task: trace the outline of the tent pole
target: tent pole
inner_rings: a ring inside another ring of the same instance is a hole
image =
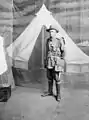
[[[42,68],[44,68],[44,25],[42,28]]]

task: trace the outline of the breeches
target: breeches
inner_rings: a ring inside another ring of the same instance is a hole
[[[53,70],[55,69],[47,69],[47,77],[49,82],[53,80],[57,81],[55,82],[60,82],[59,73],[61,72],[57,71]]]

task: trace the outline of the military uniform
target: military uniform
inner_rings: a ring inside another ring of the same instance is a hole
[[[60,82],[59,73],[64,71],[64,59],[63,61],[64,57],[64,41],[61,41],[64,39],[60,38],[61,39],[55,38],[55,40],[51,40],[54,39],[50,37],[50,38],[47,39],[46,50],[46,65],[47,71],[48,85],[49,85],[48,89],[48,93],[50,93],[47,95],[53,95],[53,90],[52,92],[53,88],[53,80],[55,80],[56,84],[57,99],[59,100],[61,98],[60,93],[60,84],[59,84]]]
[[[55,37],[55,42],[52,42],[51,38],[52,39],[51,37],[49,40],[48,38],[48,43],[47,48],[48,46],[47,51],[48,49],[47,54],[47,58],[46,56],[47,64],[47,68],[50,69],[54,69],[54,71],[58,72],[58,71],[62,72],[63,70],[63,68],[61,64],[60,66],[60,61],[62,57],[61,52],[61,45],[62,47],[60,40],[56,38]]]

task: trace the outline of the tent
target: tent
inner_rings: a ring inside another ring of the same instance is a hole
[[[0,75],[2,75],[5,71],[6,73],[7,67],[7,63],[6,62],[4,50],[3,45],[3,41],[4,41],[3,37],[0,36],[0,56],[1,54],[0,63]]]
[[[47,10],[47,8],[43,5],[32,21],[31,24],[29,24],[23,33],[7,48],[8,54],[13,60],[15,62],[13,62],[14,67],[19,68],[26,69],[30,71],[34,70],[32,69],[39,71],[37,70],[44,69],[43,63],[44,65],[43,59],[44,61],[45,41],[46,43],[45,38],[48,36],[45,33],[44,28],[45,30],[44,25],[47,29],[50,25],[54,25],[57,26],[59,30],[61,35],[64,37],[66,45],[65,43],[65,46],[66,54],[65,58],[66,62],[66,72],[71,73],[78,73],[89,72],[89,56],[88,56],[83,52],[82,52],[80,48],[77,47],[77,46],[67,34],[61,26],[54,17],[53,17],[51,12]],[[34,73],[33,74],[34,76]],[[38,73],[37,74],[38,76]]]
[[[0,87],[7,87],[11,85],[12,89],[13,88],[15,87],[14,82],[14,81],[11,68],[9,58],[5,50],[4,45],[4,39],[1,35],[0,37],[0,56],[1,54],[0,63]]]

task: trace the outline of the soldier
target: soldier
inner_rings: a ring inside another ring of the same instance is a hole
[[[59,31],[54,27],[53,26],[49,26],[51,27],[45,31],[49,32],[50,36],[47,40],[46,49],[46,58],[45,62],[46,60],[45,65],[47,70],[48,86],[48,92],[43,94],[42,96],[44,97],[47,96],[53,96],[53,80],[55,80],[56,86],[56,91],[57,95],[56,96],[56,100],[59,102],[61,98],[60,91],[60,75],[62,71],[63,73],[64,68],[63,70],[64,64],[64,59],[63,61],[64,57],[64,38],[62,37],[58,37],[57,35]]]

